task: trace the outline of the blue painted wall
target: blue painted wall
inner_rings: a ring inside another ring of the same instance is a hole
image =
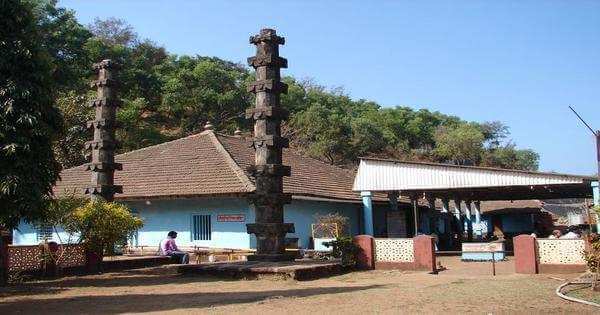
[[[338,213],[349,218],[350,228],[350,232],[353,236],[359,234],[359,213],[362,209],[362,205],[358,204],[326,202],[320,201],[293,200],[291,204],[285,206],[284,218],[285,222],[294,223],[295,227],[295,233],[287,235],[290,237],[299,237],[299,246],[303,248],[308,248],[309,242],[311,235],[311,224],[315,222],[315,214],[325,215],[331,213]]]
[[[177,245],[182,246],[200,246],[224,248],[254,248],[256,243],[254,236],[246,233],[246,223],[251,223],[255,221],[255,213],[253,207],[243,198],[197,198],[195,199],[179,199],[136,201],[124,202],[131,208],[135,215],[144,220],[144,226],[137,234],[133,241],[133,245],[157,246],[170,230],[178,231]],[[355,235],[359,233],[359,212],[361,208],[359,204],[301,200],[295,200],[290,204],[285,206],[285,222],[294,223],[295,227],[295,233],[288,234],[288,237],[298,237],[300,247],[308,248],[311,234],[311,225],[314,221],[315,215],[337,212],[349,218],[351,234]],[[192,216],[198,214],[211,215],[212,233],[210,241],[192,241]],[[31,245],[39,243],[35,230],[29,224],[21,224],[14,234],[13,243],[19,245]],[[245,215],[245,222],[218,222],[216,217],[220,214],[233,215],[241,214]]]
[[[165,238],[168,232],[173,230],[178,232],[177,245],[182,246],[198,246],[232,248],[250,248],[250,238],[245,229],[245,224],[254,221],[254,212],[250,210],[247,202],[239,198],[198,198],[194,199],[155,200],[128,202],[127,203],[137,215],[144,220],[144,226],[137,234],[134,245],[157,246],[161,240]],[[212,232],[211,240],[204,241],[192,240],[192,215],[211,215]],[[246,222],[218,222],[216,217],[220,214],[231,215],[244,214]]]
[[[38,239],[38,233],[36,229],[32,225],[21,222],[17,228],[18,229],[13,230],[13,244],[20,245],[34,245],[38,244],[42,241]],[[59,228],[58,233],[54,232],[52,233],[52,237],[47,240],[52,241],[66,243],[76,243],[78,240],[78,235],[70,235],[63,230]]]

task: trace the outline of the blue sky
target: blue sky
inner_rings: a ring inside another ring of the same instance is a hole
[[[75,10],[80,21],[86,25],[95,18],[118,17],[133,25],[141,37],[151,39],[174,53],[213,56],[243,63],[254,51],[247,38],[263,27],[276,28],[287,40],[280,53],[289,60],[289,68],[283,72],[301,78],[314,78],[316,82],[329,87],[343,87],[352,97],[373,100],[384,106],[400,105],[435,110],[475,121],[500,120],[511,128],[511,138],[522,148],[532,148],[541,154],[540,170],[592,175],[596,172],[594,138],[567,108],[572,104],[596,129],[600,129],[600,1],[526,1],[190,1],[104,1],[58,1],[61,5]]]

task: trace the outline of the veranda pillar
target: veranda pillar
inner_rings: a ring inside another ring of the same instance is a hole
[[[108,201],[113,201],[115,193],[122,193],[122,187],[114,184],[114,171],[122,169],[121,163],[115,163],[115,151],[117,144],[115,139],[116,117],[116,109],[120,104],[116,91],[117,83],[115,76],[117,68],[116,64],[110,60],[106,59],[98,63],[94,64],[94,69],[98,74],[98,79],[92,82],[91,86],[97,88],[97,98],[89,104],[95,109],[95,119],[87,123],[88,128],[93,128],[94,133],[92,141],[86,142],[85,147],[91,151],[91,162],[87,164],[86,169],[92,171],[91,181],[91,185],[85,189],[85,193],[89,195],[92,200],[101,199]]]
[[[364,230],[364,234],[374,236],[373,216],[372,195],[371,191],[362,191],[361,195],[363,206],[363,216]]]
[[[287,68],[287,60],[279,56],[279,45],[283,45],[285,41],[283,37],[277,36],[276,31],[272,29],[262,29],[259,34],[250,37],[250,43],[256,45],[256,56],[248,58],[248,62],[256,71],[256,81],[248,85],[248,91],[255,94],[255,107],[246,111],[246,118],[254,120],[254,131],[253,146],[255,150],[255,164],[248,168],[255,180],[256,191],[251,197],[251,202],[254,206],[256,214],[256,221],[252,224],[247,224],[247,232],[256,235],[257,243],[257,250],[256,255],[250,256],[248,260],[273,261],[292,260],[294,256],[285,254],[285,234],[294,232],[294,227],[292,223],[284,223],[284,204],[291,203],[291,195],[283,193],[283,176],[290,176],[291,171],[289,166],[284,166],[282,162],[282,149],[288,147],[288,139],[281,137],[281,121],[287,119],[288,113],[280,106],[280,93],[287,93],[287,85],[281,82],[280,73],[280,68]]]
[[[472,209],[472,204],[470,200],[466,200],[465,203],[465,217],[464,230],[466,234],[469,241],[471,241],[473,237],[472,219],[471,214],[472,214],[471,207]]]
[[[481,239],[483,234],[481,222],[481,203],[478,201],[474,202],[473,203],[473,209],[475,217],[475,226],[473,229],[475,233],[477,239]]]

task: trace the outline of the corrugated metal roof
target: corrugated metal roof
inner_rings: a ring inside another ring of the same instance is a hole
[[[430,190],[498,187],[517,186],[536,186],[574,184],[581,184],[592,179],[590,177],[573,175],[523,171],[493,168],[460,166],[443,164],[412,162],[362,158],[352,189],[358,191],[419,191]]]

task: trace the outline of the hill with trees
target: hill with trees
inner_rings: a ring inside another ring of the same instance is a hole
[[[74,12],[56,6],[56,1],[30,0],[35,12],[37,23],[42,33],[41,46],[48,53],[54,87],[55,101],[65,121],[54,149],[57,159],[65,168],[86,162],[82,144],[92,136],[85,130],[85,122],[93,116],[86,104],[94,95],[87,85],[91,79],[91,63],[110,57],[123,65],[120,77],[123,106],[119,112],[118,119],[122,126],[118,133],[121,153],[199,132],[208,119],[220,132],[231,133],[237,128],[250,133],[250,124],[244,117],[244,110],[253,105],[253,95],[245,91],[246,84],[253,80],[253,74],[247,66],[214,57],[175,55],[148,39],[141,39],[130,25],[119,19],[96,20],[90,25],[83,25],[76,20]],[[509,128],[500,122],[469,122],[456,117],[423,109],[417,110],[403,106],[388,108],[368,100],[350,98],[342,89],[328,89],[310,81],[287,77],[283,80],[289,85],[289,93],[282,97],[282,103],[292,114],[283,129],[294,147],[308,155],[336,165],[353,166],[358,156],[372,156],[531,170],[537,170],[539,155],[530,149],[518,149],[510,139]]]

